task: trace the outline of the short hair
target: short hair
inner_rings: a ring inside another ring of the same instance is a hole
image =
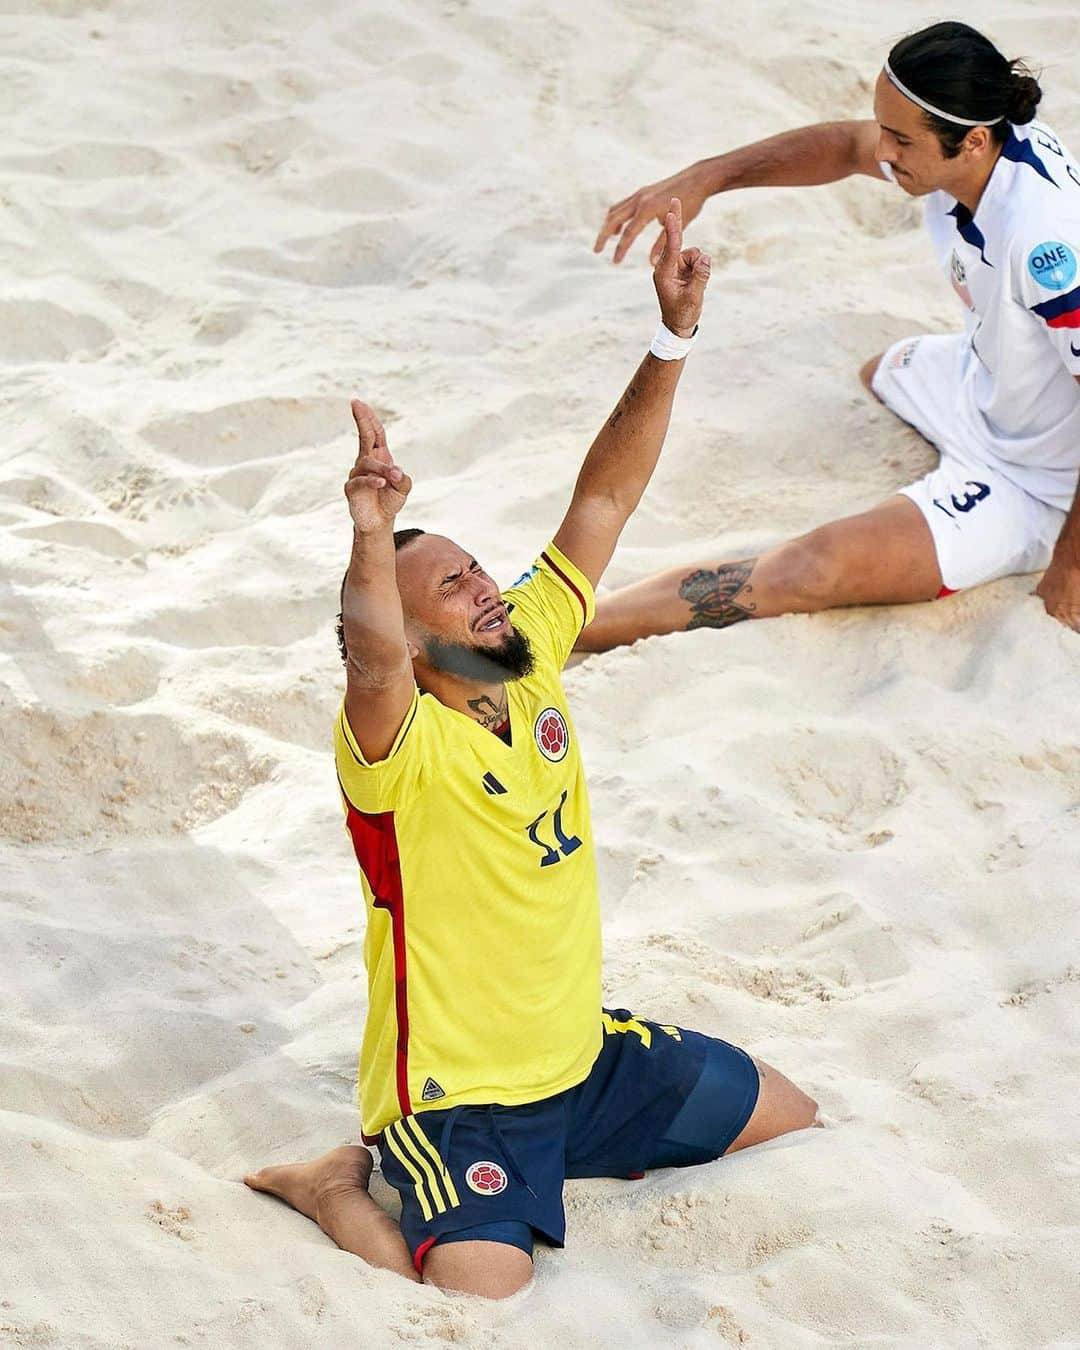
[[[345,589],[348,577],[348,568],[342,578],[339,596],[339,612],[337,616],[335,628],[338,649],[343,664],[347,663],[348,653],[344,633],[343,613]],[[393,536],[395,553],[418,537],[423,535],[427,532],[420,528],[408,528],[395,531]]]
[[[408,528],[394,531],[394,541],[395,551],[399,551],[406,545],[416,538],[425,534],[427,532],[420,528]]]
[[[1032,120],[1043,93],[1037,79],[1021,60],[1007,60],[989,39],[965,23],[949,21],[932,25],[899,40],[888,53],[889,66],[900,81],[918,97],[955,116],[986,124],[996,144],[1005,144],[1013,124],[1024,125]],[[971,127],[960,125],[924,111],[923,121],[936,134],[948,159],[956,156]]]

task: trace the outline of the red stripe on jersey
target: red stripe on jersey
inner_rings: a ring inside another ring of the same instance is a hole
[[[1078,308],[1066,313],[1057,316],[1046,321],[1048,326],[1052,328],[1080,328],[1080,306]]]
[[[583,613],[583,618],[587,621],[588,616],[586,602],[580,590],[574,583],[545,552],[541,554],[541,558],[547,565],[563,582],[576,597],[581,605]]]
[[[360,812],[346,799],[347,825],[357,859],[373,894],[375,907],[386,909],[390,914],[394,959],[395,985],[395,1008],[397,1027],[396,1060],[396,1084],[399,1109],[404,1116],[412,1113],[408,1082],[408,1042],[409,1038],[404,899],[393,811],[376,814]]]

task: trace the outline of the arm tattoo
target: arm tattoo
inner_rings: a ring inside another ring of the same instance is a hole
[[[637,389],[635,384],[631,383],[608,420],[607,426],[613,429],[621,419],[637,395]]]
[[[505,691],[500,705],[496,704],[489,696],[484,695],[477,698],[467,700],[467,706],[471,709],[476,720],[486,729],[493,730],[499,727],[506,721],[508,714],[508,706]]]
[[[750,599],[754,589],[748,582],[758,559],[753,558],[721,565],[715,569],[701,569],[688,574],[679,585],[679,596],[691,607],[691,615],[686,625],[687,630],[704,627],[723,628],[753,617],[757,605]]]

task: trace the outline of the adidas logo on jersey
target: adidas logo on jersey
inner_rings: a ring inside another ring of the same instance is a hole
[[[430,1075],[426,1080],[422,1088],[421,1099],[426,1102],[434,1101],[443,1098],[446,1094],[444,1090]]]
[[[491,772],[487,772],[483,777],[482,782],[486,793],[490,795],[503,795],[508,791]]]

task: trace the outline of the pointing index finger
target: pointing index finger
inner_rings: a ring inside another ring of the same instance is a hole
[[[386,450],[387,446],[384,428],[372,409],[362,401],[353,399],[351,403],[351,409],[359,435],[360,449],[362,454],[378,449]]]
[[[670,202],[669,209],[665,218],[665,247],[661,263],[667,273],[675,274],[682,247],[682,223],[681,202],[679,198],[673,197]]]

